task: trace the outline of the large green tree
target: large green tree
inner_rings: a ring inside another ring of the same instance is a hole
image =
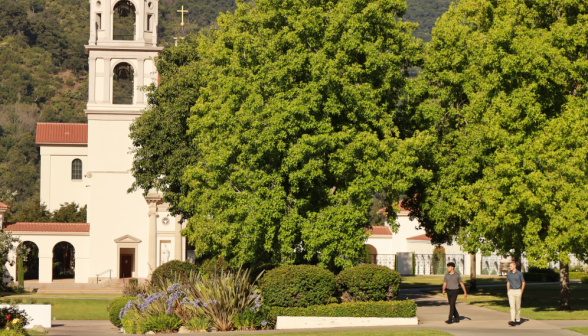
[[[407,68],[419,62],[421,45],[410,35],[417,25],[401,21],[407,4],[399,0],[259,0],[254,5],[239,3],[235,14],[220,15],[217,29],[188,39],[177,48],[164,51],[157,64],[162,84],[150,94],[151,108],[135,121],[131,133],[136,149],[133,173],[137,180],[136,187],[146,190],[156,188],[164,192],[173,209],[189,220],[184,233],[195,247],[197,256],[213,254],[224,256],[237,265],[265,262],[284,263],[310,262],[333,268],[348,267],[363,251],[373,194],[385,191],[390,205],[408,187],[415,176],[426,172],[412,168],[410,149],[405,149],[400,142],[397,110],[407,82]]]
[[[412,187],[408,201],[416,217],[435,240],[444,241],[455,237],[470,252],[496,250],[516,256],[525,255],[532,265],[547,266],[548,261],[560,261],[562,290],[561,309],[570,309],[570,296],[567,273],[570,253],[586,261],[588,244],[587,197],[587,134],[588,24],[588,3],[578,0],[534,1],[512,0],[464,0],[452,6],[437,23],[431,43],[427,46],[422,75],[415,82],[408,104],[412,109],[405,121],[412,125],[410,142],[428,145],[421,155],[419,163],[435,172],[433,182],[418,182]]]

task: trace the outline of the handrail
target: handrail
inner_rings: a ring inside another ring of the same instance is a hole
[[[100,276],[107,273],[108,272],[110,272],[110,276],[109,274],[110,280],[112,279],[111,274],[112,276],[111,272],[112,274],[112,269],[108,269],[98,274],[96,274],[97,278],[97,283],[96,281],[97,285],[99,281],[99,276]]]

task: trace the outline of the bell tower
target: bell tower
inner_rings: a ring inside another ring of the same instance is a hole
[[[89,84],[88,107],[85,114],[89,117],[94,113],[104,114],[121,113],[139,114],[140,110],[146,107],[146,97],[141,87],[157,81],[157,75],[153,60],[163,48],[157,47],[158,0],[90,0],[90,38],[84,50],[89,56]]]
[[[132,260],[132,271],[127,270],[126,275],[131,271],[134,277],[147,278],[151,266],[157,267],[147,259],[151,254],[150,247],[159,245],[149,235],[149,208],[141,192],[127,192],[135,180],[131,172],[133,165],[132,142],[129,136],[131,123],[147,108],[146,94],[142,87],[157,83],[158,75],[154,60],[163,49],[157,46],[158,0],[90,0],[90,37],[84,51],[89,57],[89,89],[87,106],[85,113],[88,119],[88,149],[87,170],[82,181],[88,202],[87,220],[91,225],[89,253],[89,275],[102,274],[108,271],[116,278],[121,277],[119,265],[124,255]],[[133,236],[133,245],[117,239],[124,236]]]

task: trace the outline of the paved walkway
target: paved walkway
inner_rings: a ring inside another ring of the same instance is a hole
[[[588,327],[588,320],[580,321],[541,321],[524,319],[520,326],[512,327],[507,324],[510,318],[510,314],[459,302],[457,304],[457,308],[461,316],[461,323],[449,325],[444,323],[448,315],[448,306],[446,298],[414,290],[402,290],[400,299],[409,298],[415,300],[418,306],[417,315],[419,319],[419,326],[413,326],[358,328],[346,328],[303,330],[258,331],[246,332],[219,332],[214,335],[225,334],[237,335],[258,334],[279,334],[297,332],[367,330],[408,329],[437,329],[445,331],[457,336],[494,336],[498,335],[507,336],[579,336],[580,334],[563,329],[570,327]],[[121,334],[118,329],[112,326],[109,321],[54,321],[54,325],[48,335],[83,335],[92,336]]]

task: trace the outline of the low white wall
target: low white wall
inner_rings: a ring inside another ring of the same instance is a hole
[[[49,304],[20,304],[16,305],[19,310],[24,310],[28,316],[29,320],[28,324],[23,327],[27,328],[31,328],[36,325],[40,325],[47,329],[51,327],[51,322],[52,306]],[[9,307],[11,305],[4,304],[0,304],[0,308]]]
[[[418,317],[406,318],[388,318],[366,317],[304,317],[278,316],[277,320],[276,329],[303,329],[326,328],[349,327],[365,327],[388,326],[418,325]]]

